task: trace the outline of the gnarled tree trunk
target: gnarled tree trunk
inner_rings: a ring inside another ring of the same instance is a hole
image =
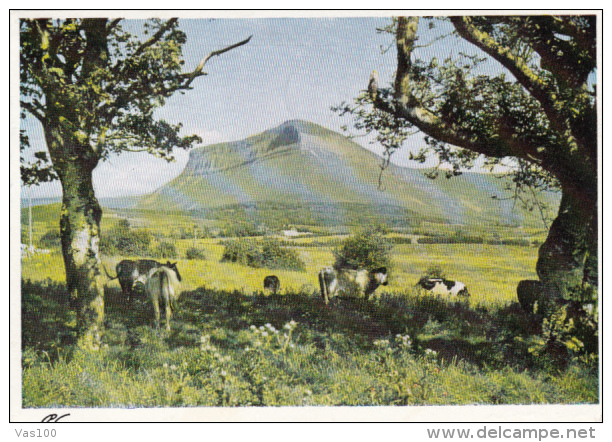
[[[102,215],[102,210],[94,193],[92,174],[98,160],[88,145],[80,144],[62,131],[60,125],[45,125],[45,135],[51,156],[62,185],[63,196],[60,220],[61,242],[71,306],[76,311],[78,346],[90,349],[99,349],[104,317],[104,294],[99,251],[100,223]]]
[[[591,189],[576,189],[576,182],[562,183],[562,195],[558,214],[552,224],[545,242],[540,248],[536,268],[537,273],[542,285],[541,290],[541,295],[550,300],[561,299],[568,299],[588,285],[596,289],[598,281],[598,221],[597,200],[591,196]]]

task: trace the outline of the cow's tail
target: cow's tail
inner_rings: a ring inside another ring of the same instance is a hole
[[[104,271],[109,279],[109,280],[113,280],[118,278],[118,275],[117,275],[113,277],[111,276],[103,264],[102,266],[104,270]]]
[[[167,272],[164,268],[160,273],[160,289],[163,297],[165,301],[172,311],[176,311],[176,300],[174,294],[172,290],[170,278]]]
[[[326,281],[325,280],[325,273],[322,269],[319,273],[319,280],[321,295],[326,305],[327,304],[329,303],[329,293]]]

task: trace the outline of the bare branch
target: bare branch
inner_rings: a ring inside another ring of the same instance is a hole
[[[252,37],[253,36],[249,36],[248,38],[242,41],[232,45],[216,51],[211,52],[207,56],[202,59],[194,71],[188,73],[189,77],[186,83],[181,87],[186,87],[190,85],[193,80],[197,77],[201,75],[206,75],[202,73],[202,71],[204,66],[211,57],[217,56],[236,48],[240,46],[244,45],[249,42]]]

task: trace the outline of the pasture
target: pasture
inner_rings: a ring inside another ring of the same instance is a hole
[[[271,270],[222,261],[223,245],[219,238],[173,240],[180,258],[194,245],[203,252],[204,259],[177,259],[184,284],[170,333],[154,330],[151,303],[142,296],[128,306],[123,301],[117,281],[106,284],[106,330],[103,349],[93,354],[75,350],[70,345],[74,314],[68,311],[63,264],[59,251],[22,259],[22,321],[23,407],[79,406],[94,407],[344,405],[598,403],[598,371],[574,360],[561,363],[552,356],[536,352],[540,326],[538,318],[521,310],[515,300],[518,280],[533,278],[538,248],[487,244],[395,244],[392,253],[393,265],[388,286],[379,288],[373,301],[334,300],[325,308],[319,295],[317,271],[333,262],[333,250],[340,237],[324,236],[287,241],[304,262],[306,271]],[[448,277],[466,283],[471,295],[467,303],[424,295],[413,286],[430,266],[438,265]],[[263,294],[263,277],[272,274],[279,276],[281,287],[279,295]],[[126,256],[103,256],[103,264],[114,274],[114,265]]]

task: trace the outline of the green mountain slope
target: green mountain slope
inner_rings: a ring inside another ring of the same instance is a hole
[[[210,145],[194,149],[182,174],[166,185],[140,200],[137,208],[156,211],[185,211],[208,212],[227,206],[241,206],[249,208],[256,218],[259,206],[268,205],[283,207],[298,206],[308,208],[327,224],[338,224],[356,208],[384,217],[388,215],[455,224],[537,225],[541,222],[534,213],[524,211],[511,200],[499,199],[509,197],[504,180],[490,174],[467,173],[449,180],[442,178],[431,180],[425,177],[422,170],[406,168],[393,165],[384,173],[385,190],[378,188],[379,157],[348,138],[316,124],[300,120],[290,120],[277,127],[240,141]],[[556,211],[558,195],[541,195]]]

